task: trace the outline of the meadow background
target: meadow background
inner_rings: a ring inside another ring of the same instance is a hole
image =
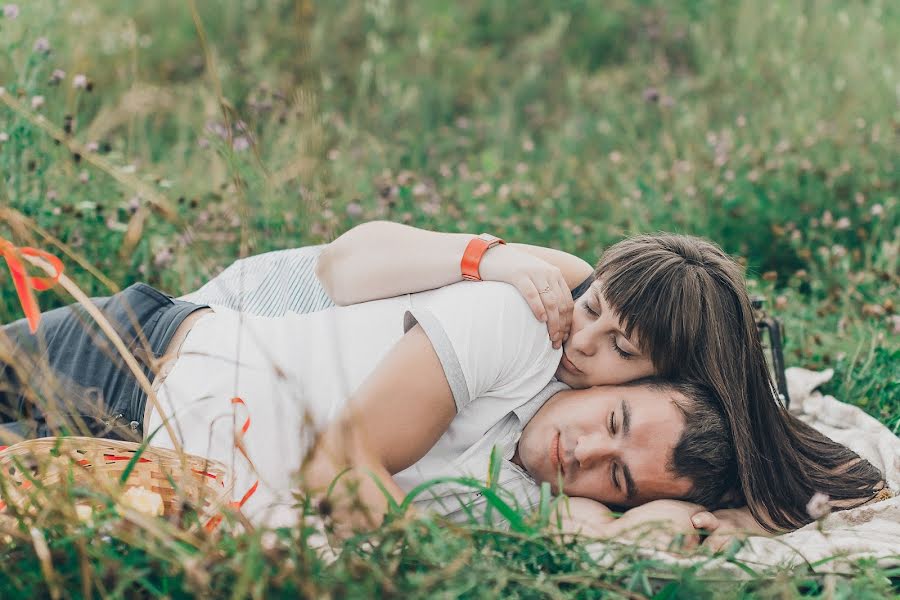
[[[0,236],[63,256],[69,275],[94,296],[141,279],[177,295],[194,289],[240,255],[328,241],[359,222],[384,218],[445,231],[490,232],[511,240],[558,247],[594,263],[603,248],[631,233],[664,230],[710,237],[745,264],[750,286],[786,324],[788,365],[836,369],[826,391],[861,407],[900,433],[900,209],[900,4],[891,1],[683,0],[435,1],[185,0],[29,0],[1,6],[0,55]],[[283,551],[255,548],[252,536],[204,546],[202,570],[175,551],[156,553],[139,539],[109,542],[109,549],[85,549],[64,528],[46,531],[60,557],[95,551],[96,578],[87,577],[76,561],[59,571],[75,596],[89,590],[160,597],[216,590],[233,594],[379,595],[661,596],[724,594],[877,596],[898,592],[897,576],[862,564],[856,576],[826,581],[808,571],[747,583],[699,581],[691,571],[668,570],[666,586],[648,577],[646,564],[628,560],[617,573],[591,571],[577,543],[561,546],[532,535],[509,550],[510,539],[478,527],[462,530],[394,523],[379,535],[375,550],[361,541],[329,567],[307,549],[297,549],[286,572]],[[0,551],[1,591],[48,591],[38,557],[26,547]],[[7,270],[0,268],[0,323],[22,317]],[[44,308],[70,302],[50,292],[39,296]],[[387,552],[392,543],[406,548],[399,559]],[[284,544],[303,541],[284,533]]]

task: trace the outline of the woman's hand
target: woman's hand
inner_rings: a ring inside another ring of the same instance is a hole
[[[737,509],[723,509],[711,512],[703,511],[694,515],[691,520],[695,528],[707,530],[712,533],[703,541],[703,547],[713,552],[720,552],[730,547],[733,543],[741,541],[752,535],[761,536],[768,536],[773,535],[764,529],[755,519],[747,508],[739,508]]]
[[[561,270],[557,267],[533,255],[510,246],[499,245],[488,250],[481,260],[479,271],[482,280],[504,282],[516,287],[528,303],[536,318],[547,323],[548,332],[553,343],[553,347],[558,349],[567,338],[571,326],[574,303],[571,293]]]

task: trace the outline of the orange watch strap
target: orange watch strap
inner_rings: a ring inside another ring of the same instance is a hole
[[[481,281],[479,269],[480,261],[487,250],[499,244],[505,244],[505,241],[489,234],[483,233],[470,240],[463,254],[460,265],[463,279],[473,281]]]

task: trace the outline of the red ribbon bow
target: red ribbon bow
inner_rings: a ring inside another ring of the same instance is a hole
[[[38,330],[41,313],[33,291],[44,291],[54,286],[57,282],[64,269],[62,262],[56,257],[44,251],[30,247],[18,248],[7,240],[0,238],[0,253],[4,258],[11,273],[19,301],[23,309],[32,334]],[[55,275],[48,277],[29,276],[19,256],[31,256],[43,259],[50,263],[55,271]]]

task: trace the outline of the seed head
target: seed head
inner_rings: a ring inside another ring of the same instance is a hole
[[[816,492],[809,501],[806,506],[806,512],[813,520],[818,520],[830,514],[831,510],[829,502],[829,496],[820,492]]]

